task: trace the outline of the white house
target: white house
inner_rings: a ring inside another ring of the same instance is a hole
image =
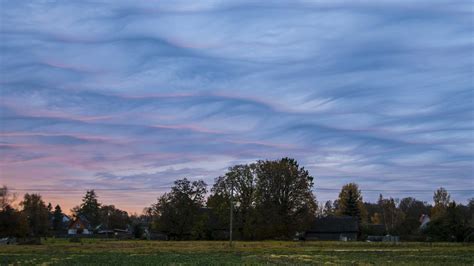
[[[427,228],[428,224],[430,221],[430,217],[428,215],[424,214],[422,214],[419,221],[420,221],[421,224],[420,227],[421,230],[425,230]]]

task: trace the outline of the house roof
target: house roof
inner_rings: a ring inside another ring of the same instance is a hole
[[[64,214],[63,215],[62,220],[64,223],[72,221],[70,220],[72,219],[68,216]]]
[[[329,233],[352,232],[358,232],[358,221],[357,217],[345,216],[328,216],[330,217],[319,218],[314,221],[312,225],[310,230],[307,231],[307,233]]]
[[[90,228],[91,226],[89,222],[86,218],[82,216],[79,216],[74,219],[70,221],[69,228],[72,228],[75,224],[80,223],[82,224],[84,228]]]

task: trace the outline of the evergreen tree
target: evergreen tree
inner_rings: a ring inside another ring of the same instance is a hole
[[[358,185],[354,183],[350,183],[343,186],[338,199],[338,207],[336,211],[336,215],[347,216],[358,217],[359,221],[361,221],[365,213],[362,196],[360,191]]]
[[[94,227],[98,226],[100,223],[100,209],[101,205],[98,201],[98,198],[94,190],[88,190],[82,200],[82,203],[77,211],[77,214],[82,216],[87,219],[90,224]]]
[[[62,230],[64,227],[63,219],[64,215],[62,212],[61,207],[58,205],[57,204],[53,213],[53,230],[57,232]]]

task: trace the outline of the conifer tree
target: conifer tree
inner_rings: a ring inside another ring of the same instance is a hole
[[[358,217],[360,222],[364,213],[365,213],[363,203],[363,199],[361,193],[357,184],[353,183],[350,183],[343,186],[338,199],[338,208],[336,214],[343,216],[347,216]]]

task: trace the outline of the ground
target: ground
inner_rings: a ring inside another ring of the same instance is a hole
[[[383,265],[387,264],[402,265],[474,265],[474,245],[457,243],[401,243],[397,244],[354,242],[308,242],[303,243],[287,241],[236,242],[234,247],[230,248],[228,242],[210,241],[151,241],[135,240],[125,241],[84,239],[81,243],[72,243],[64,239],[49,239],[41,245],[0,246],[0,265],[17,264],[71,265],[98,264],[128,265],[159,264],[198,264],[202,265],[217,264],[278,264],[282,265],[307,264],[330,264]]]

